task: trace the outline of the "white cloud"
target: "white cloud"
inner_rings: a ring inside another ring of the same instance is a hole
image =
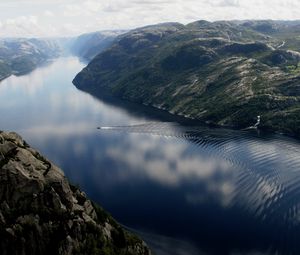
[[[7,23],[7,20],[14,20],[21,16],[36,16],[38,19],[38,25],[42,31],[46,31],[50,27],[52,27],[52,32],[60,35],[77,34],[96,30],[109,29],[132,28],[160,22],[175,21],[183,23],[191,22],[195,20],[204,19],[212,21],[217,20],[242,19],[300,19],[300,0],[274,0],[270,1],[256,0],[164,0],[74,0],[51,1],[49,0],[3,0],[0,2],[1,14],[0,21],[2,25]],[[28,28],[23,31],[23,35],[30,34],[38,34],[34,25],[32,29]],[[17,22],[18,32],[21,33],[21,28]]]
[[[1,37],[12,37],[16,35],[19,35],[26,34],[29,36],[35,36],[43,34],[42,28],[38,26],[38,20],[36,16],[22,16],[11,19],[7,19],[1,22],[0,38]]]
[[[218,1],[220,2],[216,5],[222,6],[229,7],[233,6],[236,7],[240,6],[240,1],[238,0],[221,0],[223,1]]]
[[[48,10],[47,9],[44,13],[45,16],[49,17],[53,17],[54,15],[54,13]]]

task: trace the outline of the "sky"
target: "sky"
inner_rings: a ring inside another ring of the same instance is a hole
[[[151,24],[166,22],[179,22],[185,24],[198,20],[203,20],[213,21],[218,20],[247,19],[270,19],[293,20],[300,19],[300,0],[0,0],[0,37],[35,37],[72,36],[94,31],[124,29],[130,29]]]

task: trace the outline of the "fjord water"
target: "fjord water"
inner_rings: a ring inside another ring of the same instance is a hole
[[[89,197],[99,203],[125,226],[141,235],[157,254],[300,254],[300,142],[283,136],[240,131],[207,128],[193,125],[180,125],[150,108],[145,113],[136,105],[97,99],[76,89],[72,84],[72,79],[85,66],[75,58],[61,58],[46,67],[42,67],[25,76],[8,78],[0,83],[0,130],[16,131],[23,136],[25,140],[64,170],[69,179],[86,191]],[[97,129],[98,125],[105,128]]]

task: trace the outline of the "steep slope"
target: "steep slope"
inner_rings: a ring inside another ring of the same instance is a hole
[[[279,22],[264,21],[248,22],[216,22],[198,21],[185,26],[177,23],[160,24],[134,30],[118,37],[112,46],[98,56],[74,78],[74,83],[78,88],[94,94],[107,93],[132,101],[161,108],[180,115],[205,121],[219,125],[232,126],[240,128],[245,128],[255,124],[258,114],[262,116],[261,128],[269,129],[299,135],[300,113],[300,97],[299,88],[300,70],[299,66],[300,58],[300,53],[293,48],[288,49],[281,46],[284,31],[272,33],[263,26],[272,25],[280,30],[290,26],[288,22],[281,26]],[[286,37],[299,36],[296,32],[300,25],[293,23]]]
[[[71,51],[73,54],[82,58],[89,61],[93,59],[98,54],[106,49],[111,46],[115,38],[119,35],[125,33],[125,31],[121,31],[115,30],[117,31],[104,31],[85,34],[84,34],[80,36],[75,39],[71,46]]]
[[[35,69],[39,65],[45,62],[58,56],[60,52],[60,48],[57,43],[53,40],[29,39],[0,39],[0,80],[1,80],[13,74],[17,75],[21,75],[29,72]]]
[[[13,255],[58,254],[62,255],[73,254],[88,255],[92,254],[145,255],[151,255],[150,251],[140,239],[126,231],[117,223],[101,208],[92,202],[76,187],[69,184],[61,170],[55,166],[27,144],[15,133],[0,132],[0,249],[2,255]]]

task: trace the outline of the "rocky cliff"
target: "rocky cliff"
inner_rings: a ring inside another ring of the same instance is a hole
[[[145,255],[151,253],[143,241],[125,230],[101,208],[89,200],[84,193],[74,186],[69,184],[62,171],[29,146],[20,136],[15,133],[0,132],[0,250],[2,255],[53,254],[65,255],[70,254],[136,254]]]

